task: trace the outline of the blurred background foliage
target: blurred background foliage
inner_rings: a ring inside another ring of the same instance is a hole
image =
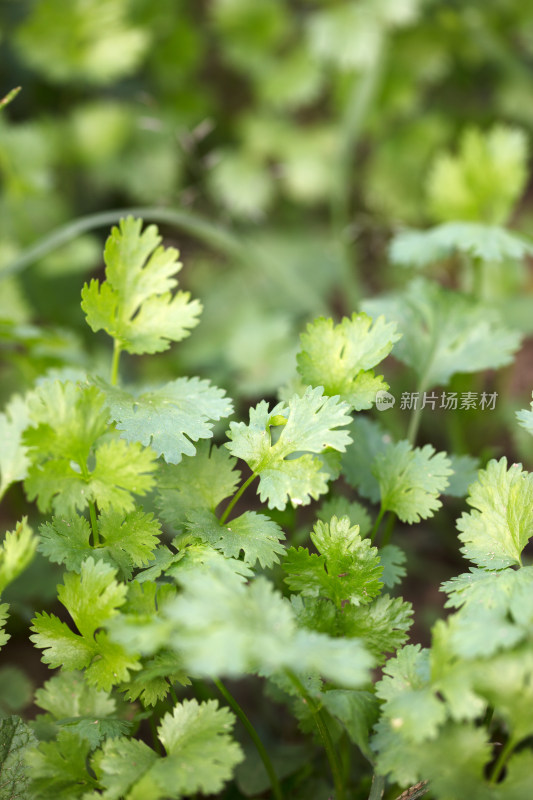
[[[79,308],[79,287],[88,274],[101,269],[101,250],[109,221],[41,257],[24,260],[28,250],[57,228],[86,215],[126,208],[150,208],[170,244],[180,247],[185,265],[182,281],[204,304],[203,322],[192,338],[166,356],[143,363],[147,378],[196,372],[251,398],[273,393],[293,375],[298,332],[315,316],[352,313],[363,296],[406,282],[406,272],[389,263],[387,248],[392,236],[405,227],[422,228],[455,219],[527,230],[532,212],[528,200],[530,130],[533,123],[533,6],[517,0],[169,0],[6,0],[0,5],[2,88],[23,87],[18,97],[0,113],[0,277],[0,332],[7,356],[2,375],[2,399],[50,366],[85,366],[87,334]],[[489,273],[493,298],[527,290],[530,281],[521,257]],[[525,311],[518,322],[525,333],[533,325]],[[444,281],[454,280],[453,271],[443,269]]]

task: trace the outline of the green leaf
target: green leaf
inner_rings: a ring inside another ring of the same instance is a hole
[[[81,798],[86,791],[94,787],[95,781],[88,773],[86,761],[91,748],[89,742],[70,731],[64,730],[59,732],[56,742],[41,742],[38,747],[28,752],[26,756],[32,780],[31,787],[34,796],[44,800],[68,800],[72,798]]]
[[[197,300],[191,301],[189,293],[179,291],[172,297],[171,290],[178,284],[174,276],[182,266],[177,260],[178,252],[173,248],[162,248],[156,226],[151,225],[141,233],[142,220],[129,217],[120,221],[119,228],[114,227],[106,243],[104,258],[106,265],[106,281],[102,284],[93,279],[89,284],[85,284],[82,291],[82,308],[93,331],[102,329],[119,342],[121,348],[135,354],[162,352],[167,349],[172,341],[179,341],[189,335],[189,330],[197,324],[201,306]]]
[[[212,512],[202,510],[189,513],[187,527],[190,533],[219,550],[227,557],[238,558],[242,550],[244,562],[252,566],[258,561],[261,567],[270,567],[275,563],[279,563],[279,555],[284,554],[285,549],[280,540],[285,538],[282,530],[270,517],[252,511],[248,511],[222,526],[218,520]]]
[[[428,444],[421,448],[413,449],[407,440],[393,444],[388,444],[385,450],[375,456],[371,469],[377,480],[380,488],[382,509],[395,512],[402,521],[411,524],[430,517],[442,504],[438,498],[448,484],[448,476],[452,473],[450,462],[445,453],[436,453],[433,447]]]
[[[338,618],[339,628],[339,633],[346,636],[360,638],[369,652],[373,655],[377,663],[383,663],[385,654],[394,652],[406,642],[412,622],[413,609],[410,603],[398,598],[392,598],[385,593],[368,605],[357,607],[350,606],[343,609],[342,615]]]
[[[116,717],[116,703],[108,694],[86,684],[81,673],[61,673],[48,680],[43,688],[37,690],[35,700],[37,705],[49,712],[61,729],[67,730],[90,742],[91,748],[96,748],[103,739],[125,735],[132,724]]]
[[[441,590],[447,593],[446,607],[459,608],[466,604],[471,604],[476,607],[496,608],[512,615],[516,621],[524,625],[528,624],[530,615],[533,618],[533,601],[528,599],[533,597],[533,566],[525,566],[518,570],[508,569],[490,572],[485,569],[471,568],[469,572],[455,577],[441,585]]]
[[[79,670],[89,665],[94,653],[94,646],[82,637],[75,633],[63,622],[59,620],[56,616],[38,612],[33,620],[32,629],[35,633],[30,638],[38,648],[43,648],[42,660],[53,668],[61,666],[68,670]]]
[[[519,464],[514,464],[507,468],[507,459],[503,458],[498,461],[491,460],[485,469],[479,472],[478,480],[472,485],[466,502],[475,509],[468,514],[463,513],[457,524],[460,539],[464,544],[462,551],[465,556],[479,566],[491,570],[495,570],[514,565],[521,565],[521,554],[533,533],[533,475],[525,472]]]
[[[133,511],[132,493],[143,495],[153,486],[153,479],[150,473],[155,469],[155,454],[136,443],[128,444],[121,440],[106,440],[101,438],[108,430],[108,410],[105,406],[105,395],[93,386],[77,385],[71,382],[46,381],[29,400],[30,416],[36,427],[27,429],[24,438],[31,449],[29,453],[31,463],[25,483],[25,487],[30,500],[37,498],[39,510],[46,512],[52,506],[57,514],[68,516],[85,509],[90,501],[96,502],[103,510],[113,505],[124,511]]]
[[[0,593],[23,572],[33,559],[37,548],[38,539],[34,536],[32,528],[28,524],[25,516],[17,525],[14,531],[7,532],[0,548]]]
[[[78,629],[85,638],[92,638],[97,628],[117,613],[118,608],[125,602],[127,591],[125,584],[119,584],[114,579],[116,572],[113,568],[101,561],[95,561],[91,556],[81,566],[80,574],[67,572],[64,576],[64,585],[58,586],[58,598],[70,613]]]
[[[133,701],[140,699],[144,706],[154,706],[161,700],[166,698],[170,690],[170,686],[178,682],[185,686],[190,684],[190,681],[180,666],[176,653],[169,650],[158,653],[144,663],[139,671],[122,687],[128,700]]]
[[[365,313],[355,314],[349,319],[344,317],[341,323],[335,326],[332,319],[319,318],[307,325],[307,331],[300,336],[301,349],[297,356],[298,370],[304,382],[313,386],[323,386],[325,394],[330,396],[337,395],[356,410],[371,408],[378,390],[385,390],[389,388],[381,377],[375,378],[372,368],[382,361],[390,352],[394,343],[400,338],[394,323],[386,323],[382,316],[374,322]]]
[[[499,125],[486,132],[471,128],[462,133],[457,156],[444,153],[438,156],[429,177],[428,184],[429,204],[435,217],[439,220],[466,220],[483,221],[489,224],[501,224],[506,221],[526,184],[528,172],[527,162],[528,152],[526,136],[521,130]]]
[[[22,435],[29,422],[29,414],[26,401],[16,394],[11,399],[5,409],[5,413],[0,413],[0,499],[4,495],[11,484],[25,478],[29,464],[26,448],[22,442]]]
[[[346,497],[338,495],[330,498],[323,502],[317,512],[317,518],[324,522],[328,522],[334,515],[338,518],[345,516],[349,517],[351,524],[359,526],[360,534],[363,537],[369,533],[372,525],[370,517],[366,509],[361,504],[356,501],[350,501]]]
[[[516,412],[516,417],[518,421],[519,425],[533,435],[533,402],[530,403],[531,410],[523,410]]]
[[[444,491],[444,495],[458,497],[463,497],[467,495],[469,486],[477,479],[478,471],[480,465],[478,459],[468,455],[453,455],[447,455],[454,473],[448,477],[449,483]]]
[[[413,743],[419,743],[435,737],[440,726],[446,719],[445,705],[437,697],[430,684],[430,673],[429,650],[421,650],[418,645],[407,645],[393,658],[389,660],[384,668],[385,677],[375,685],[377,696],[385,701],[382,710],[384,719],[388,720],[393,730],[400,731],[402,737]]]
[[[239,745],[230,737],[235,718],[227,708],[219,709],[216,700],[198,704],[196,700],[186,700],[175,707],[173,713],[164,716],[158,729],[158,736],[167,754],[161,758],[143,743],[125,739],[107,741],[101,754],[97,755],[93,765],[108,797],[148,798],[178,798],[198,792],[209,794],[220,791],[225,783],[232,775],[234,767],[244,758]]]
[[[404,551],[396,545],[389,544],[382,547],[379,551],[380,560],[383,568],[383,572],[381,578],[385,587],[390,588],[400,583],[402,579],[406,574],[406,570],[404,565],[406,562],[406,556]]]
[[[373,461],[379,453],[386,452],[387,448],[392,442],[392,437],[378,423],[363,416],[356,416],[349,429],[350,435],[353,440],[342,457],[343,474],[350,485],[357,489],[360,495],[374,502],[378,502],[380,497],[380,488],[376,478],[369,468]]]
[[[365,691],[343,690],[332,690],[322,693],[321,700],[328,711],[343,724],[351,741],[356,744],[369,761],[373,761],[373,755],[369,746],[369,737],[373,726],[377,720],[379,713],[378,701],[374,695]]]
[[[212,437],[213,422],[231,414],[233,410],[232,402],[226,397],[224,391],[210,385],[209,381],[196,378],[179,378],[160,388],[133,394],[124,390],[110,386],[100,380],[96,383],[105,393],[111,416],[123,438],[130,442],[139,442],[152,448],[158,456],[162,455],[168,463],[178,464],[184,455],[194,455],[196,451],[193,442]]]
[[[287,575],[285,581],[291,590],[299,592],[305,596],[317,597],[322,596],[331,599],[339,609],[345,601],[358,605],[369,603],[380,591],[383,585],[380,581],[382,570],[377,549],[372,547],[369,540],[361,538],[358,525],[351,527],[349,517],[337,518],[333,516],[329,523],[317,522],[311,534],[311,539],[319,554],[310,554],[306,548],[290,548],[283,562],[283,568]]]
[[[188,674],[209,677],[216,675],[236,676],[257,672],[268,675],[288,670],[317,673],[347,687],[357,687],[366,681],[371,660],[359,641],[334,639],[326,635],[298,628],[292,606],[276,592],[265,578],[257,578],[246,586],[238,578],[212,574],[210,581],[206,583],[204,569],[189,570],[181,579],[183,591],[165,610],[166,616],[174,622],[175,630],[169,643],[179,653]]]
[[[448,222],[424,231],[404,231],[396,235],[391,244],[389,254],[392,262],[401,266],[421,268],[429,264],[449,258],[458,252],[482,261],[497,262],[508,260],[521,260],[527,255],[533,255],[533,243],[518,234],[499,227],[472,222]]]
[[[0,606],[0,648],[8,642],[10,638],[10,635],[6,633],[4,629],[7,623],[9,616],[8,612],[9,608],[9,603],[2,603]]]
[[[36,615],[31,629],[35,632],[31,639],[39,647],[44,649],[42,660],[54,667],[62,666],[68,670],[87,668],[86,676],[88,683],[106,691],[116,684],[128,679],[130,671],[139,669],[138,655],[128,655],[122,646],[110,640],[105,631],[95,632],[118,613],[118,608],[124,604],[127,590],[125,584],[118,584],[114,579],[116,571],[104,562],[96,561],[91,557],[82,564],[80,574],[68,573],[64,575],[64,585],[58,586],[58,596],[69,612],[81,634],[77,634],[55,616],[44,613]]]
[[[227,435],[230,440],[226,445],[232,454],[246,461],[252,471],[259,476],[259,493],[261,501],[268,501],[269,508],[284,509],[288,499],[295,505],[305,505],[326,491],[327,480],[322,468],[322,461],[312,454],[318,454],[330,448],[343,452],[350,438],[346,430],[335,430],[349,423],[348,406],[336,397],[324,397],[321,387],[307,389],[303,397],[294,396],[287,405],[280,403],[269,412],[267,403],[263,401],[250,411],[250,424],[232,422]],[[271,427],[282,427],[278,438],[274,442]]]
[[[224,448],[218,448],[205,441],[199,441],[196,454],[193,458],[186,458],[176,465],[162,465],[157,485],[160,514],[163,521],[178,530],[184,526],[188,512],[195,510],[205,510],[213,512],[223,500],[234,494],[240,478],[240,472],[235,469],[236,462]]]
[[[40,529],[41,539],[39,550],[55,563],[64,563],[70,571],[80,572],[81,565],[88,556],[92,555],[94,559],[106,561],[114,567],[118,567],[127,579],[131,578],[133,567],[146,566],[152,558],[152,554],[158,543],[158,537],[161,531],[159,522],[153,518],[153,514],[146,514],[138,508],[126,515],[118,511],[102,512],[97,521],[101,543],[93,548],[90,543],[91,528],[87,520],[79,516],[64,518],[54,517],[50,523],[44,523]]]
[[[42,463],[48,458],[60,460],[65,459],[75,461],[80,470],[86,467],[88,457],[95,443],[107,430],[108,411],[105,405],[105,396],[96,387],[70,381],[46,380],[29,396],[28,405],[32,427],[28,428],[23,438],[26,444],[33,449],[30,453],[32,463]]]
[[[384,314],[386,318],[396,322],[403,336],[395,348],[395,356],[414,369],[423,382],[423,390],[439,385],[446,385],[454,374],[475,372],[487,369],[495,369],[510,363],[520,343],[520,335],[506,327],[495,310],[478,303],[468,296],[443,288],[436,283],[418,278],[410,283],[405,291],[364,301],[363,306],[366,312],[372,316]]]
[[[0,719],[0,800],[14,800],[28,796],[29,782],[29,777],[25,761],[26,756],[37,741],[30,728],[20,717],[10,716]]]

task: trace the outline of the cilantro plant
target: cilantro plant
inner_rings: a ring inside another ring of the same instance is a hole
[[[531,642],[533,578],[525,550],[533,531],[533,477],[520,465],[492,459],[478,473],[475,459],[416,443],[421,415],[415,407],[405,436],[394,436],[367,413],[390,385],[376,369],[391,352],[417,374],[421,392],[447,385],[456,373],[473,373],[510,363],[520,337],[496,315],[485,320],[474,298],[420,280],[400,294],[375,298],[339,322],[320,316],[302,332],[292,380],[280,388],[279,402],[260,400],[238,419],[225,391],[203,378],[179,376],[164,383],[127,382],[122,353],[153,358],[187,336],[198,323],[202,305],[177,287],[178,251],[163,247],[157,229],[129,216],[113,229],[104,249],[105,279],[84,284],[81,305],[90,328],[111,338],[106,367],[49,369],[24,396],[14,395],[1,415],[0,492],[22,482],[33,524],[23,518],[5,537],[0,553],[0,593],[30,566],[35,553],[63,571],[54,601],[32,614],[30,637],[37,657],[53,672],[34,695],[40,711],[32,721],[13,713],[0,719],[0,797],[109,799],[266,796],[281,800],[412,798],[512,800],[527,797],[533,788],[530,708],[533,661]],[[473,566],[443,585],[450,614],[432,627],[430,647],[408,643],[414,608],[398,592],[409,565],[401,544],[405,526],[428,523],[448,500],[466,496],[469,507],[456,521],[463,555]],[[0,644],[7,644],[8,602],[2,602]],[[532,411],[522,411],[518,422],[532,433]]]

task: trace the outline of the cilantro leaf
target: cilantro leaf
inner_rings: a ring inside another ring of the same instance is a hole
[[[358,607],[353,606],[345,607],[342,614],[338,616],[339,630],[340,635],[360,638],[369,652],[373,655],[377,663],[382,663],[386,653],[393,653],[406,642],[408,632],[412,624],[413,609],[410,603],[398,598],[393,598],[385,594],[374,599],[370,604]]]
[[[28,752],[26,757],[31,773],[31,788],[33,796],[48,800],[67,800],[67,798],[81,798],[87,790],[92,789],[96,782],[89,774],[87,767],[87,760],[91,747],[88,741],[67,730],[60,730],[56,741],[46,742],[41,742],[38,747]]]
[[[468,296],[444,288],[435,283],[418,278],[410,283],[405,291],[365,301],[362,306],[372,317],[383,313],[386,318],[397,322],[402,338],[395,349],[395,356],[412,368],[424,382],[424,389],[437,385],[446,385],[454,374],[500,368],[509,363],[520,344],[520,334],[506,327],[495,310],[478,303]]]
[[[356,501],[350,501],[347,497],[340,496],[334,496],[323,502],[317,511],[317,518],[324,522],[328,522],[334,515],[338,518],[345,516],[349,517],[351,523],[359,526],[361,536],[364,537],[370,532],[371,526],[371,520],[367,510],[361,504]]]
[[[491,224],[502,224],[507,219],[527,182],[528,145],[524,131],[498,124],[486,132],[473,128],[466,129],[461,138],[457,155],[443,153],[438,156],[429,177],[428,186],[428,200],[435,216],[440,220],[481,220]]]
[[[0,499],[4,495],[11,484],[25,478],[29,464],[26,448],[22,442],[22,435],[29,422],[29,414],[26,401],[16,394],[9,402],[4,413],[0,413]]]
[[[384,318],[380,317],[372,325],[372,319],[364,313],[355,314],[349,319],[345,317],[339,325],[334,326],[332,319],[319,318],[307,325],[307,331],[301,335],[301,349],[297,356],[298,370],[304,382],[313,386],[323,386],[325,394],[330,396],[337,395],[356,410],[371,408],[378,390],[385,390],[389,388],[380,375],[377,379],[371,369],[389,354],[395,341],[400,338],[394,323],[386,323]]]
[[[284,509],[288,499],[295,505],[305,505],[327,490],[327,478],[322,469],[322,461],[312,454],[318,454],[330,448],[343,452],[350,438],[346,430],[335,430],[349,423],[348,406],[336,397],[324,397],[322,387],[309,388],[302,397],[294,396],[287,405],[280,403],[269,412],[267,403],[263,401],[250,411],[250,424],[231,422],[226,446],[234,456],[242,458],[259,478],[259,494],[262,501],[268,501],[269,508]],[[277,441],[273,441],[272,427],[282,427]]]
[[[30,417],[35,426],[25,430],[24,439],[30,448],[29,455],[31,463],[25,485],[30,501],[36,498],[39,509],[46,512],[52,506],[58,515],[68,515],[85,509],[90,501],[97,502],[102,510],[112,505],[125,511],[132,511],[134,506],[131,493],[144,494],[152,487],[155,455],[152,451],[144,450],[138,443],[128,444],[121,440],[107,440],[103,438],[108,430],[108,410],[105,405],[105,395],[93,386],[77,385],[71,382],[45,381],[29,400]]]
[[[179,464],[184,454],[193,456],[196,450],[193,442],[212,437],[213,422],[231,414],[233,409],[232,403],[221,389],[210,385],[209,381],[196,378],[179,378],[158,389],[151,389],[135,394],[106,384],[101,379],[96,383],[104,392],[111,416],[123,438],[130,442],[139,442],[152,448],[158,456],[162,455],[168,463]]]
[[[93,331],[103,329],[120,343],[120,348],[136,354],[161,352],[169,348],[171,341],[179,341],[188,335],[190,330],[197,324],[201,306],[197,300],[190,301],[190,293],[179,291],[172,298],[171,291],[178,283],[174,276],[182,266],[177,260],[178,252],[173,248],[162,248],[156,226],[150,225],[141,233],[142,220],[130,217],[121,220],[118,228],[114,227],[106,243],[104,258],[106,265],[106,281],[102,284],[93,279],[89,284],[85,284],[82,291],[82,308]]]
[[[516,233],[497,226],[487,225],[475,222],[459,222],[455,221],[442,224],[425,231],[403,231],[395,236],[388,251],[392,262],[401,266],[422,268],[428,264],[448,258],[458,252],[483,261],[494,262],[505,260],[521,260],[527,255],[533,255],[533,243]]]
[[[48,712],[60,729],[68,730],[89,741],[91,748],[97,747],[103,739],[125,735],[132,724],[116,717],[116,701],[107,693],[86,684],[81,673],[66,673],[62,672],[47,681],[43,688],[37,690],[35,700],[36,704]]]
[[[362,418],[353,421],[350,431],[354,440],[343,457],[344,475],[360,494],[375,502],[381,498],[382,509],[394,511],[404,522],[413,523],[430,516],[442,505],[437,496],[448,486],[448,476],[452,475],[451,464],[445,453],[436,453],[431,445],[426,445],[422,448],[413,448],[405,439],[395,444],[389,435],[375,422]]]
[[[353,440],[342,457],[343,474],[350,485],[357,489],[360,495],[374,502],[378,502],[380,497],[380,490],[378,482],[369,467],[378,454],[386,451],[388,446],[392,443],[392,437],[378,423],[363,416],[356,416],[352,422],[349,429],[350,435]]]
[[[88,521],[78,515],[66,518],[54,517],[51,522],[43,524],[40,529],[41,536],[40,551],[55,563],[64,563],[69,570],[79,572],[82,564],[87,557],[92,555],[97,560],[102,559],[120,569],[125,578],[131,578],[133,567],[146,566],[151,559],[161,531],[159,522],[153,518],[153,514],[145,514],[139,508],[125,515],[119,511],[107,511],[102,513],[97,521],[101,543],[95,547],[91,547],[90,540],[91,529]]]
[[[179,798],[200,792],[208,794],[220,791],[233,772],[234,767],[243,759],[241,748],[231,737],[231,729],[234,723],[234,715],[226,708],[219,709],[217,702],[212,700],[199,704],[194,700],[186,700],[175,707],[173,713],[164,716],[158,729],[158,736],[166,751],[166,755],[161,757],[143,743],[132,740],[122,739],[107,741],[102,752],[95,757],[93,765],[107,796],[112,797],[126,796],[133,797],[148,796],[152,798]]]
[[[199,441],[195,458],[186,458],[176,465],[162,465],[157,486],[158,494],[158,504],[162,520],[179,531],[184,524],[188,512],[195,509],[201,509],[213,512],[222,501],[234,493],[240,478],[240,472],[235,469],[236,460],[223,448],[218,448],[205,441]]]
[[[453,454],[448,456],[453,472],[449,477],[449,483],[443,493],[448,496],[459,497],[463,497],[467,495],[469,486],[477,479],[478,471],[480,465],[478,459],[468,455],[455,455]]]
[[[0,648],[9,641],[10,635],[6,633],[4,629],[8,619],[8,615],[9,603],[2,603],[0,606]]]
[[[404,738],[413,743],[419,743],[425,740],[434,738],[440,726],[446,718],[445,705],[437,697],[430,684],[430,652],[426,649],[422,651],[418,645],[407,645],[388,661],[384,669],[384,677],[376,685],[377,696],[385,701],[382,710],[383,717],[391,723],[393,730],[399,730]]]
[[[276,592],[265,578],[257,578],[246,586],[236,577],[211,575],[210,583],[206,584],[204,570],[189,570],[179,579],[183,587],[182,593],[165,608],[165,615],[174,622],[175,631],[170,639],[171,646],[176,649],[189,674],[203,676],[223,675],[236,676],[256,672],[269,675],[289,669],[304,673],[317,673],[345,686],[356,687],[366,681],[372,660],[359,641],[335,639],[323,634],[298,628],[292,606]]]
[[[37,741],[30,727],[20,718],[16,716],[11,716],[0,719],[0,800],[14,800],[28,795],[29,783],[29,777],[25,758]]]
[[[88,558],[81,566],[80,574],[76,573],[66,573],[63,579],[65,584],[58,586],[58,598],[69,612],[82,636],[88,639],[92,638],[97,628],[117,613],[117,609],[125,602],[127,590],[125,584],[117,583],[114,579],[116,572],[113,568],[103,562]]]
[[[467,503],[475,509],[469,513],[463,513],[457,524],[460,539],[464,545],[461,552],[478,566],[493,570],[513,565],[521,565],[521,553],[533,533],[533,475],[525,472],[519,464],[514,464],[507,468],[507,460],[504,456],[500,461],[491,460],[485,469],[479,472],[478,480],[470,486]]]
[[[346,600],[355,605],[366,604],[381,591],[382,584],[380,580],[382,570],[377,549],[372,547],[368,539],[361,539],[358,526],[351,527],[349,517],[337,518],[333,517],[329,523],[317,522],[311,534],[311,539],[319,554],[310,554],[306,548],[289,548],[282,567],[287,574],[285,581],[292,590],[311,597],[323,596],[332,600],[339,609]]]
[[[257,560],[262,567],[270,567],[275,563],[279,563],[279,555],[285,553],[285,549],[280,540],[284,538],[283,531],[271,518],[265,515],[250,511],[246,512],[223,526],[212,512],[202,510],[189,513],[187,527],[190,533],[219,550],[227,557],[238,558],[242,550],[244,562],[253,567]]]
[[[144,706],[155,706],[157,702],[166,698],[172,685],[178,682],[184,685],[189,685],[190,681],[180,666],[176,653],[168,650],[158,653],[152,658],[143,663],[141,668],[122,688],[127,699],[133,701],[140,699]]]
[[[369,737],[373,726],[377,720],[379,713],[379,708],[377,698],[369,692],[352,690],[333,690],[321,693],[321,699],[328,712],[342,723],[352,742],[357,745],[366,757],[372,762],[373,756],[369,746]]]
[[[96,632],[102,625],[116,615],[120,606],[125,602],[127,587],[114,581],[115,569],[101,561],[96,561],[91,557],[82,564],[80,573],[67,573],[64,577],[64,585],[58,586],[58,596],[72,617],[81,635],[75,633],[63,622],[53,615],[38,613],[34,619],[32,629],[35,633],[30,637],[36,645],[44,650],[42,659],[52,667],[62,666],[69,671],[87,668],[86,676],[88,683],[106,691],[115,684],[128,679],[129,671],[139,669],[138,656],[128,656],[121,645],[111,641],[105,631]]]
[[[37,538],[33,535],[33,531],[27,522],[27,518],[24,517],[17,525],[14,531],[7,532],[3,541],[0,547],[0,593],[27,567],[34,557],[37,546]]]
[[[450,462],[444,453],[436,453],[433,447],[428,444],[421,448],[414,448],[405,440],[394,444],[388,444],[385,450],[377,454],[372,465],[372,472],[375,476],[380,488],[382,509],[395,512],[402,521],[411,524],[430,517],[442,505],[437,496],[448,486],[448,476],[452,473]]]
[[[381,578],[385,587],[390,588],[400,583],[402,578],[406,576],[406,570],[404,565],[406,562],[406,556],[404,551],[396,545],[389,544],[380,548],[379,553],[383,571]]]
[[[533,435],[533,401],[530,404],[530,410],[521,410],[515,413],[518,420],[519,425]]]

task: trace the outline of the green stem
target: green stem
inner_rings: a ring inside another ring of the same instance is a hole
[[[336,800],[346,800],[341,769],[329,730],[321,710],[313,699],[308,693],[303,685],[296,675],[289,670],[285,670],[286,674],[289,679],[310,709],[324,746],[332,774],[335,790]]]
[[[103,227],[107,227],[118,222],[122,218],[129,216],[139,217],[146,221],[167,223],[178,228],[231,257],[246,261],[247,250],[238,239],[228,232],[195,214],[158,207],[130,207],[132,208],[117,209],[81,217],[58,228],[47,236],[43,237],[34,245],[25,250],[6,268],[2,270],[2,278],[21,271],[31,264],[43,258],[53,251],[84,233]]]
[[[512,736],[510,736],[505,744],[502,748],[497,760],[493,768],[489,781],[493,784],[497,783],[508,759],[515,747],[516,743]]]
[[[255,746],[262,761],[269,778],[274,796],[278,800],[283,800],[283,794],[276,774],[271,761],[265,748],[256,730],[239,704],[220,679],[213,679],[214,684],[240,720],[247,731]]]
[[[376,519],[370,535],[370,542],[373,543],[376,536],[378,532],[380,524],[382,520],[385,513],[385,508],[381,505],[379,513]]]
[[[390,511],[386,526],[383,534],[380,547],[383,547],[389,544],[396,519],[396,514]]]
[[[112,360],[110,382],[112,386],[116,386],[118,381],[118,371],[120,356],[122,349],[120,344],[117,339],[114,339],[114,343],[113,356]]]
[[[385,788],[386,781],[385,777],[374,773],[372,780],[371,788],[368,800],[380,800],[383,796]]]
[[[422,382],[418,389],[419,401],[417,401],[410,418],[407,434],[407,438],[410,444],[414,447],[420,425],[422,413],[422,398],[424,390]]]
[[[100,543],[98,525],[97,521],[95,504],[92,500],[88,502],[91,525],[93,536],[93,546],[98,547]]]
[[[169,692],[173,702],[174,706],[176,706],[177,705],[179,701],[174,688],[172,684],[170,682],[169,687]]]
[[[358,280],[353,268],[352,245],[349,229],[351,220],[350,199],[353,182],[353,162],[354,154],[370,109],[375,99],[383,71],[385,43],[383,38],[378,44],[374,62],[362,74],[356,74],[351,92],[346,104],[340,127],[340,143],[334,173],[334,183],[331,198],[331,215],[335,238],[339,238],[341,245],[341,260],[343,287],[347,302],[352,310],[357,306],[361,293]]]
[[[0,101],[0,108],[4,107],[12,101],[18,94],[21,90],[20,86],[13,89],[6,94]]]
[[[149,719],[149,722],[154,748],[158,755],[162,754],[161,744],[158,737],[156,724],[152,713]]]
[[[252,473],[246,481],[241,485],[224,511],[219,520],[220,524],[224,524],[226,521],[233,508],[248,487],[253,481],[257,477],[258,477],[257,473]]]

